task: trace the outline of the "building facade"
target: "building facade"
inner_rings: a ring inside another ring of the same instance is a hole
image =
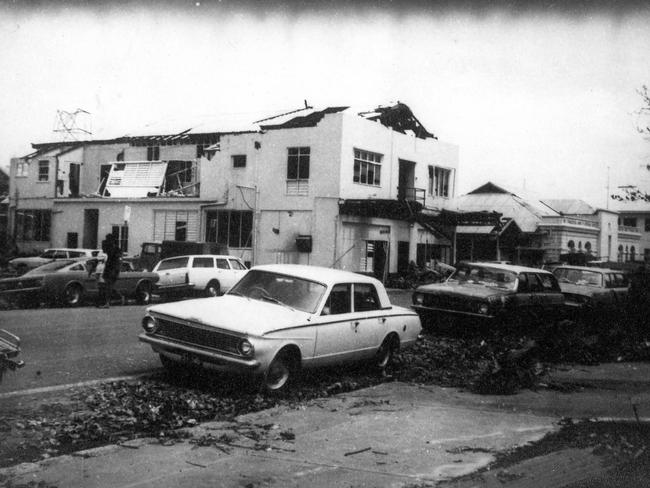
[[[445,235],[414,217],[443,210],[455,193],[458,164],[458,147],[439,141],[424,128],[406,105],[400,103],[367,112],[355,112],[347,107],[333,107],[322,110],[308,108],[253,123],[249,130],[180,131],[174,134],[128,137],[110,140],[34,145],[35,153],[11,161],[10,223],[18,245],[24,252],[56,246],[96,248],[106,233],[116,234],[127,254],[137,254],[141,243],[166,240],[191,240],[219,242],[225,251],[253,264],[272,263],[300,263],[321,265],[385,275],[409,264],[425,246],[437,249],[437,257],[451,261],[451,242]],[[385,212],[350,211],[368,206],[377,201]]]

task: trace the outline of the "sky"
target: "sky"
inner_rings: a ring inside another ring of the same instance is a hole
[[[459,145],[458,193],[463,194],[489,181],[513,190],[524,189],[547,198],[580,198],[595,206],[607,207],[607,194],[631,183],[650,190],[650,143],[637,129],[643,100],[637,91],[650,82],[650,8],[641,3],[613,2],[614,8],[588,2],[569,2],[581,8],[557,7],[557,3],[439,3],[422,1],[302,2],[215,1],[69,2],[0,1],[0,166],[7,168],[11,157],[30,154],[32,143],[58,141],[57,110],[89,112],[77,122],[98,138],[117,137],[162,120],[184,120],[189,127],[216,113],[254,119],[259,112],[275,113],[302,107],[305,100],[317,108],[346,105],[374,107],[396,101],[406,102],[426,128],[442,141]]]

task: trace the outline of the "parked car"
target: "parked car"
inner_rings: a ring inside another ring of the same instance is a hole
[[[4,329],[0,329],[0,383],[4,374],[8,370],[15,371],[15,370],[24,366],[24,361],[16,359],[20,352],[20,339],[15,335],[10,333]]]
[[[142,321],[143,333],[139,336],[140,340],[151,345],[154,352],[158,353],[164,366],[173,370],[182,365],[194,364],[217,370],[249,374],[260,379],[265,388],[272,391],[282,389],[300,369],[372,358],[379,368],[385,368],[399,348],[414,344],[421,330],[420,320],[413,311],[392,305],[381,282],[373,278],[354,273],[319,267],[295,265],[266,265],[252,268],[229,292],[220,297],[161,304],[150,307]]]
[[[227,291],[247,272],[247,268],[238,257],[224,255],[186,255],[164,259],[158,262],[153,270],[160,278],[156,288],[156,293],[163,295],[176,294],[202,294],[206,296],[216,296]]]
[[[559,266],[552,272],[558,280],[561,289],[565,297],[566,304],[573,313],[573,317],[588,320],[599,319],[610,319],[612,314],[617,314],[626,310],[629,286],[628,277],[621,271],[604,268],[572,266]]]
[[[59,260],[77,259],[103,256],[102,250],[94,249],[51,248],[45,250],[40,256],[22,257],[15,258],[9,261],[9,265],[19,274],[23,274],[30,270],[52,261]]]
[[[416,289],[412,297],[412,307],[420,316],[423,323],[443,327],[450,327],[461,321],[465,324],[493,326],[503,325],[526,326],[552,322],[562,317],[565,313],[563,296],[555,276],[548,271],[520,266],[492,263],[459,263],[456,270],[444,283],[423,285]]]
[[[38,306],[42,301],[51,304],[62,304],[68,306],[78,306],[86,299],[97,296],[99,292],[98,275],[95,271],[97,264],[102,262],[103,258],[87,258],[83,259],[54,261],[34,269],[19,277],[7,278],[0,280],[0,295],[22,306]],[[130,264],[123,261],[121,271],[114,287],[114,291],[127,298],[134,298],[138,303],[146,304],[150,302],[153,288],[158,279],[158,275],[151,272],[135,272]]]

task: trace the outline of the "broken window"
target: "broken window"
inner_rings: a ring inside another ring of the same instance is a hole
[[[154,213],[154,228],[153,241],[174,240],[180,240],[195,241],[199,240],[199,216],[198,211],[192,211],[156,210]],[[178,237],[183,237],[183,239],[178,239]]]
[[[175,240],[180,241],[185,241],[187,238],[187,222],[183,221],[176,221],[175,224]]]
[[[428,191],[430,195],[441,197],[450,197],[450,183],[452,170],[440,167],[433,166],[429,166],[429,174]]]
[[[233,248],[252,248],[253,211],[249,211],[220,210],[207,212],[207,230],[206,241],[215,242]]]
[[[356,149],[354,149],[354,167],[353,182],[361,184],[376,186],[380,186],[381,167],[382,155],[368,151]]]
[[[29,163],[26,161],[18,161],[16,165],[16,171],[15,176],[18,177],[27,177],[29,174]]]
[[[49,180],[49,170],[50,164],[49,160],[40,160],[39,163],[38,181],[45,181],[45,182]]]

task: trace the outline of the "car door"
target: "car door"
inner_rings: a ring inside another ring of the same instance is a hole
[[[355,315],[354,325],[356,350],[364,357],[368,357],[373,355],[383,339],[387,328],[386,323],[387,319],[384,313],[381,312],[381,304],[375,286],[370,283],[355,283],[353,286],[353,308]]]
[[[178,286],[182,285],[185,281],[188,268],[189,257],[186,256],[170,258],[161,261],[157,266],[156,271],[159,276],[159,287],[164,288]]]
[[[553,274],[541,273],[538,275],[542,288],[540,294],[541,312],[544,318],[553,319],[562,317],[564,310],[564,298],[557,280]]]
[[[523,272],[517,276],[517,287],[516,292],[513,297],[513,315],[512,320],[516,322],[526,323],[531,317],[533,308],[532,295],[530,292],[528,274]]]
[[[352,283],[342,283],[333,286],[323,308],[321,314],[315,321],[316,339],[314,353],[314,365],[334,364],[341,361],[352,359],[357,346],[355,336],[358,325],[357,316],[352,309]]]
[[[210,280],[214,279],[215,275],[215,258],[211,256],[195,256],[190,259],[190,280],[194,285],[197,290],[201,290],[205,289]]]
[[[615,303],[615,307],[621,310],[625,307],[627,299],[628,293],[628,281],[623,273],[608,273],[609,277],[609,286],[614,298]]]

